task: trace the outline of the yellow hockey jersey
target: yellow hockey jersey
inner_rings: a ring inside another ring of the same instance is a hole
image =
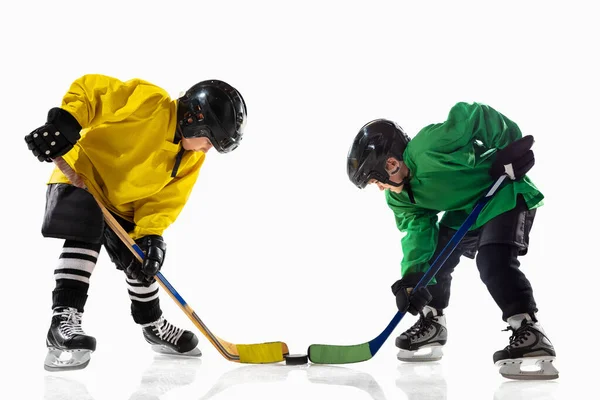
[[[134,222],[136,226],[131,236],[135,239],[151,234],[162,235],[164,230],[175,221],[189,198],[206,155],[202,152],[185,151],[175,177],[171,176],[181,144],[175,144],[177,117],[177,100],[172,100],[164,90],[142,79],[134,79],[124,82],[108,76],[93,74],[84,76],[73,82],[67,94],[63,97],[61,108],[72,114],[82,127],[80,140],[63,158],[83,179],[91,192],[100,199],[107,208],[127,220]],[[55,168],[48,183],[70,183],[61,171]]]

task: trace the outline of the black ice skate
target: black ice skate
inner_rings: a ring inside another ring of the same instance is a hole
[[[44,364],[44,368],[49,371],[75,370],[84,368],[89,364],[91,354],[96,348],[96,338],[85,334],[81,327],[81,323],[82,313],[77,311],[77,309],[68,307],[58,307],[53,310],[53,314],[46,341],[48,352]]]
[[[508,319],[510,325],[506,330],[514,331],[509,340],[509,345],[502,350],[495,352],[493,356],[494,362],[496,366],[500,367],[499,371],[505,378],[527,380],[541,380],[554,379],[558,378],[558,372],[553,364],[556,356],[553,346],[543,331],[540,325],[528,314],[519,314]]]
[[[142,325],[144,337],[148,343],[150,343],[153,350],[161,354],[178,355],[197,357],[201,356],[201,351],[196,347],[198,343],[198,339],[192,332],[178,328],[173,325],[161,316],[158,320],[152,323]]]
[[[442,347],[447,342],[447,333],[445,317],[441,312],[427,305],[420,314],[419,320],[409,329],[396,338],[396,346],[400,349],[397,358],[402,361],[410,362],[429,361],[437,361],[441,359],[443,354]]]

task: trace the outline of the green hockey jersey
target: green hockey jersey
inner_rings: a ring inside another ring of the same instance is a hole
[[[403,154],[404,160],[410,172],[410,183],[416,204],[412,204],[406,190],[396,193],[386,190],[386,199],[395,216],[397,228],[405,234],[401,241],[403,256],[401,267],[401,274],[426,271],[437,245],[438,223],[457,230],[493,182],[489,172],[495,152],[522,137],[519,126],[489,106],[477,103],[471,104],[460,102],[452,108],[445,122],[426,126],[409,142]],[[510,181],[498,191],[482,211],[471,229],[477,229],[493,218],[515,207],[518,193],[522,195],[530,209],[542,206],[543,196],[529,178],[525,178],[517,182]],[[438,216],[441,212],[443,217],[438,221]]]

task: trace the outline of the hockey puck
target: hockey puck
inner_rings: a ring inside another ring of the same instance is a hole
[[[284,356],[286,365],[300,365],[307,364],[308,362],[308,355],[304,354],[292,354]]]

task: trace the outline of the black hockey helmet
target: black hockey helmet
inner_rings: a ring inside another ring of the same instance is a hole
[[[359,188],[365,188],[372,178],[382,183],[386,183],[396,186],[401,186],[404,182],[398,184],[390,181],[388,173],[385,168],[388,158],[393,157],[401,161],[403,160],[403,153],[410,139],[403,129],[394,122],[386,119],[376,119],[364,125],[356,136],[348,154],[347,163],[347,171],[350,181]]]
[[[246,104],[240,93],[234,88],[225,82],[217,80],[205,80],[191,87],[183,96],[178,99],[178,105],[177,116],[182,136],[186,138],[207,137],[218,152],[225,153],[234,150],[239,144],[242,138],[247,116]]]

